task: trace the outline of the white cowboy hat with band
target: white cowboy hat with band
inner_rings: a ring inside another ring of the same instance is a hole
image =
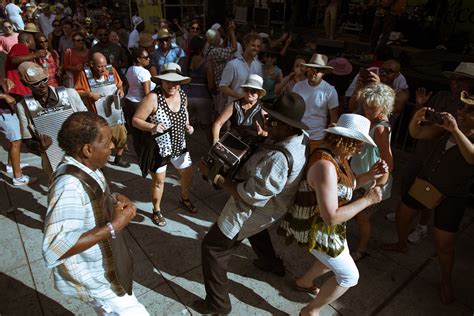
[[[245,83],[242,85],[241,86],[242,89],[246,88],[250,88],[257,89],[259,92],[259,96],[262,97],[266,95],[266,91],[263,87],[263,79],[261,76],[254,74],[250,74]]]
[[[183,75],[181,71],[181,67],[178,64],[174,63],[166,63],[168,64],[164,64],[162,69],[159,75],[152,77],[151,80],[156,83],[159,84],[161,79],[162,80],[172,82],[178,82],[181,84],[187,84],[191,82],[191,78]]]
[[[332,72],[333,68],[334,67],[329,66],[328,63],[328,58],[326,55],[314,53],[309,63],[304,63],[303,65],[307,67],[314,68],[325,69],[329,71],[327,72]]]
[[[467,91],[462,91],[460,97],[461,101],[466,104],[470,105],[474,105],[474,95],[470,95]]]
[[[443,73],[446,77],[457,76],[463,76],[465,77],[474,78],[474,63],[465,62],[461,62],[456,68],[454,71],[443,71]]]
[[[378,147],[377,146],[369,134],[370,128],[370,121],[363,116],[356,114],[342,114],[339,118],[335,127],[331,127],[324,130],[326,132],[358,140],[369,144],[373,146]]]

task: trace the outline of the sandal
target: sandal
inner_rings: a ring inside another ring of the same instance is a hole
[[[161,211],[157,211],[153,210],[152,217],[152,222],[156,225],[160,227],[162,227],[166,225],[167,224],[166,220],[162,214]]]
[[[186,210],[194,214],[196,214],[198,212],[197,208],[193,205],[189,199],[187,199],[181,198],[180,203]]]

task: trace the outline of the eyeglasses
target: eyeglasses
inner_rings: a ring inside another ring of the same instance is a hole
[[[35,88],[37,88],[41,86],[46,85],[48,82],[48,78],[46,78],[42,80],[35,83],[32,83],[31,86]]]
[[[244,88],[243,90],[248,93],[255,94],[259,92],[259,90],[254,88]]]
[[[72,39],[76,42],[84,42],[84,39]]]
[[[380,69],[380,73],[383,74],[391,74],[396,72],[396,71],[390,68],[388,68],[384,67]]]

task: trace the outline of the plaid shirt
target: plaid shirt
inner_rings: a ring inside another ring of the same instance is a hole
[[[224,69],[227,62],[233,58],[234,53],[231,47],[226,48],[222,48],[214,46],[210,46],[207,58],[211,61],[213,68],[214,75],[216,86],[219,86],[220,80],[221,82],[222,73]]]
[[[45,222],[43,246],[43,254],[47,267],[53,269],[54,280],[56,289],[63,294],[75,297],[87,302],[93,299],[116,299],[118,291],[114,291],[115,284],[111,284],[109,280],[114,271],[111,252],[105,240],[80,253],[64,259],[59,259],[76,244],[82,234],[97,227],[105,225],[105,221],[102,215],[100,203],[94,196],[94,194],[75,177],[70,175],[65,175],[60,177],[50,185],[49,191],[47,212]],[[105,191],[106,185],[105,178],[100,170],[93,171],[70,156],[65,156],[63,163],[75,165],[80,168],[94,178]]]

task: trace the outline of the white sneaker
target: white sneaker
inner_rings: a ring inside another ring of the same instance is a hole
[[[6,165],[6,172],[10,174],[13,173],[13,169],[11,165]],[[29,164],[25,163],[20,163],[20,169],[22,169],[27,166],[29,166]]]
[[[387,213],[385,216],[386,220],[390,221],[391,222],[395,222],[396,220],[396,212],[389,212],[391,213]]]
[[[427,226],[419,225],[417,225],[416,229],[411,233],[409,234],[408,239],[409,242],[414,244],[418,244],[424,239],[427,237]]]
[[[37,181],[37,178],[33,177],[25,176],[27,175],[23,175],[19,178],[17,178],[13,177],[13,185],[16,186],[26,185],[34,183]]]

